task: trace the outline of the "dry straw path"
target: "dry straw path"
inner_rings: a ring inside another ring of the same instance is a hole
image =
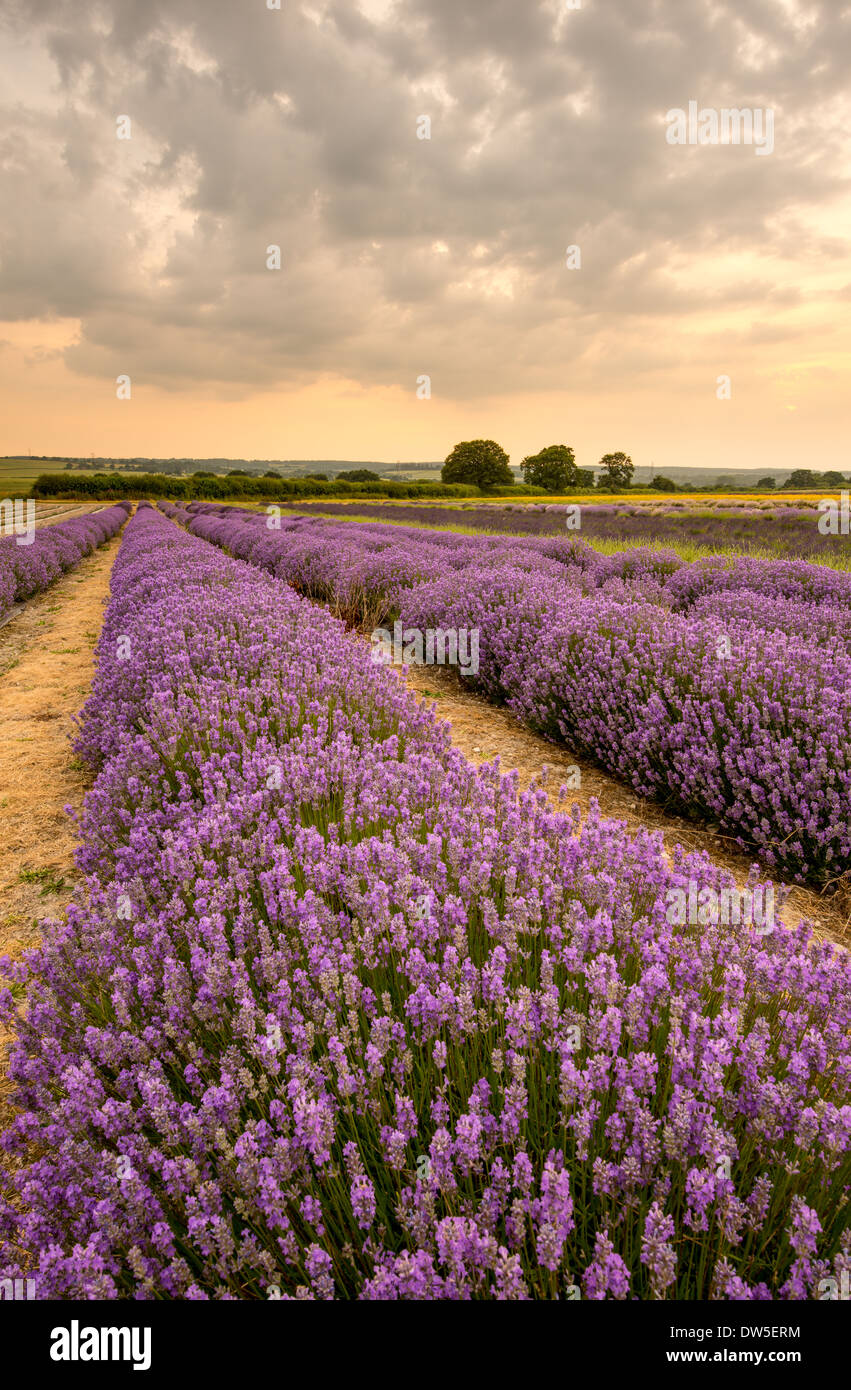
[[[35,597],[0,632],[0,953],[18,958],[39,939],[39,919],[61,916],[71,896],[76,876],[73,861],[75,827],[63,807],[80,808],[86,787],[82,768],[73,755],[69,740],[73,730],[72,718],[86,699],[93,673],[93,649],[100,633],[111,571],[120,541],[116,536],[45,592]],[[5,1076],[6,1050],[11,1035],[0,1026],[0,1131],[8,1124],[10,1085]]]

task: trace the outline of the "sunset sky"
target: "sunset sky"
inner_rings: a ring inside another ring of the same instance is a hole
[[[496,437],[515,461],[553,441],[571,444],[582,467],[619,448],[639,464],[847,468],[851,353],[850,6],[794,0],[564,0],[285,0],[274,10],[263,0],[3,0],[0,33],[0,454],[419,460],[443,458],[459,438]],[[689,105],[774,111],[774,152],[761,156],[753,145],[670,145],[665,113]],[[267,269],[267,246],[281,246],[282,269]],[[120,374],[131,377],[131,400],[115,398]],[[581,268],[567,268],[567,246],[580,247]],[[417,399],[417,379],[428,376],[432,399]],[[717,399],[718,377],[727,375],[732,398]],[[118,139],[120,117],[129,117],[129,139]]]

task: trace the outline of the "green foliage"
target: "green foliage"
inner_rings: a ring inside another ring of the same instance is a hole
[[[785,488],[795,489],[832,488],[841,488],[848,485],[848,480],[838,470],[829,470],[823,473],[809,469],[797,469],[792,472],[788,480],[781,485]]]
[[[649,486],[653,489],[658,491],[670,493],[677,492],[678,488],[676,483],[663,475],[655,475],[652,479]]]
[[[539,453],[525,457],[521,465],[525,483],[536,485],[552,493],[564,492],[575,486],[578,480],[578,472],[573,449],[563,444],[555,444],[542,449]]]
[[[634,468],[631,458],[622,451],[612,452],[601,457],[599,465],[604,471],[597,487],[613,490],[630,486]]]
[[[484,490],[514,486],[514,478],[509,465],[509,456],[494,440],[479,440],[459,442],[447,457],[442,469],[441,479],[443,483],[472,485]]]
[[[32,884],[38,883],[42,884],[40,896],[46,896],[62,892],[66,885],[66,880],[54,868],[47,867],[35,870],[20,869],[19,874],[19,881],[23,883]]]
[[[365,469],[344,470],[336,474],[337,478],[352,483],[361,483],[366,482],[381,481],[380,475],[371,470]],[[315,474],[310,476],[317,478],[327,476],[323,475]]]
[[[306,497],[375,497],[396,498],[471,497],[480,496],[480,489],[474,485],[452,484],[434,481],[398,483],[385,480],[357,483],[343,479],[323,480],[318,478],[296,477],[221,476],[203,470],[187,477],[175,475],[134,473],[41,473],[32,484],[29,495],[35,499],[51,498],[120,499],[163,498],[188,501],[193,499],[270,501]]]

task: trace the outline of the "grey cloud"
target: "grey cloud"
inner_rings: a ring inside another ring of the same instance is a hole
[[[781,342],[784,329],[769,319],[796,301],[767,275],[739,277],[720,292],[695,282],[677,289],[671,268],[684,256],[751,252],[761,257],[822,255],[825,238],[793,225],[802,207],[827,209],[846,187],[835,152],[843,136],[842,101],[849,28],[832,6],[811,6],[818,22],[799,31],[779,3],[655,0],[586,1],[581,11],[501,0],[398,0],[386,24],[373,23],[348,0],[316,1],[319,25],[288,0],[281,12],[208,0],[117,0],[111,4],[26,2],[7,5],[5,25],[52,57],[58,81],[53,109],[6,109],[0,155],[0,317],[79,316],[83,337],[65,356],[71,369],[112,379],[121,370],[174,390],[184,381],[229,383],[236,392],[333,372],[370,384],[412,384],[426,370],[448,397],[547,388],[569,367],[593,377],[592,361],[624,323],[665,318],[689,332],[691,315],[722,306],[749,308]],[[776,106],[778,148],[767,160],[747,148],[673,148],[664,141],[664,113],[693,99],[705,105]],[[641,369],[678,360],[648,329]],[[113,123],[120,112],[133,118],[134,141],[116,142]],[[747,63],[747,34],[766,44],[763,67]],[[265,247],[282,245],[284,270],[265,270]],[[565,247],[582,246],[582,271],[564,269]],[[432,140],[416,140],[418,115],[433,117]]]

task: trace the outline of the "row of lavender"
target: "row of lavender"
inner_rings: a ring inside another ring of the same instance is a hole
[[[370,628],[399,618],[405,632],[478,630],[478,685],[490,698],[506,704],[529,726],[594,759],[636,788],[685,813],[710,818],[777,872],[797,880],[833,881],[851,869],[851,575],[799,561],[710,560],[685,563],[671,552],[633,549],[606,558],[576,537],[527,541],[276,517],[197,504],[186,510],[163,504],[164,510],[189,524],[193,532],[272,572],[306,596],[329,603],[349,622]]]
[[[18,538],[10,536],[0,539],[0,619],[18,602],[25,600],[49,587],[62,574],[74,568],[84,556],[89,554],[117,533],[126,520],[132,503],[122,502],[97,513],[73,518],[66,522],[60,522],[36,531],[29,544],[20,544]]]
[[[660,840],[592,819],[584,827],[492,769],[471,770],[429,714],[341,623],[256,568],[227,557],[143,505],[125,531],[78,748],[98,773],[80,824],[85,893],[22,966],[3,966],[28,992],[11,1066],[20,1114],[4,1141],[23,1163],[0,1213],[0,1269],[31,1251],[40,1298],[824,1298],[845,1287],[851,1265],[851,957],[798,931],[669,924],[668,899],[694,881],[720,892],[727,880],[702,854],[665,859]]]
[[[584,536],[625,543],[658,545],[677,541],[717,550],[726,549],[775,553],[779,556],[808,556],[831,560],[850,550],[846,531],[827,532],[815,505],[803,507],[759,505],[709,509],[690,505],[668,509],[646,506],[581,503],[581,525]],[[300,512],[330,514],[344,519],[353,513],[389,522],[407,522],[434,527],[454,524],[477,530],[538,537],[563,535],[567,516],[577,511],[575,505],[530,503],[447,506],[412,503],[390,504],[363,499],[343,504],[330,499],[317,502],[288,504]]]

